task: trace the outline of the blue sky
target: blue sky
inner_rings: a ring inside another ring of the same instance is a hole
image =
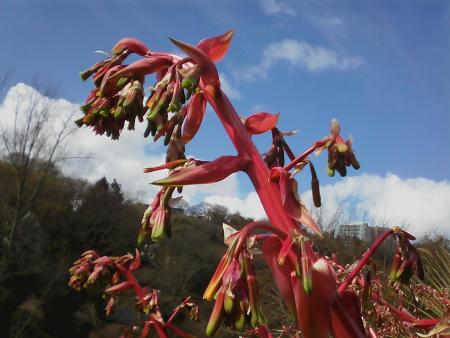
[[[301,132],[292,140],[292,147],[299,152],[327,133],[329,120],[334,117],[340,120],[344,135],[353,134],[357,154],[362,166],[361,172],[350,171],[350,175],[370,174],[382,176],[391,173],[403,179],[421,177],[435,181],[450,180],[450,1],[415,1],[251,0],[247,1],[231,0],[218,1],[198,0],[176,1],[98,1],[2,0],[0,4],[1,39],[0,72],[12,70],[12,82],[30,83],[37,75],[43,82],[59,87],[59,96],[75,103],[82,102],[91,86],[79,80],[78,73],[100,58],[93,51],[110,49],[118,39],[128,36],[138,37],[152,49],[176,51],[166,38],[173,37],[193,43],[204,37],[221,33],[231,28],[237,29],[233,44],[226,58],[219,65],[237,110],[244,115],[260,110],[281,112],[280,129],[296,129]],[[191,145],[189,153],[204,158],[213,158],[222,153],[234,153],[214,116],[209,113],[197,140]],[[316,161],[322,183],[329,184],[337,180],[326,178],[324,156]],[[269,146],[267,138],[258,137],[257,142],[262,151]],[[240,180],[245,193],[249,188],[244,180]]]

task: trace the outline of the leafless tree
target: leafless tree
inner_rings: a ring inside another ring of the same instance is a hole
[[[45,90],[40,93],[36,91],[31,91],[15,97],[12,107],[5,115],[0,122],[0,149],[1,161],[9,166],[11,178],[8,189],[13,192],[13,199],[5,200],[0,197],[0,210],[2,215],[0,219],[2,261],[0,263],[0,277],[10,256],[18,225],[28,217],[45,180],[58,162],[68,159],[67,142],[69,137],[74,131],[73,115],[76,111],[64,113],[52,110],[51,98],[55,95],[55,90]]]

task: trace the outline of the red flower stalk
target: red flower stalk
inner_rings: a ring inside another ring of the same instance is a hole
[[[152,135],[155,142],[162,137],[167,148],[166,163],[156,167],[145,169],[145,173],[166,168],[170,171],[166,178],[152,183],[163,187],[144,214],[138,241],[140,244],[148,235],[155,241],[160,240],[164,232],[170,236],[170,201],[176,186],[179,192],[184,185],[213,183],[224,179],[233,173],[242,171],[247,174],[255,189],[268,218],[268,223],[252,222],[226,239],[229,248],[220,261],[203,296],[207,300],[216,300],[206,331],[211,336],[222,322],[241,331],[247,326],[253,326],[251,333],[264,337],[271,337],[262,310],[251,251],[260,243],[264,259],[270,269],[284,302],[297,320],[298,327],[304,337],[327,337],[330,333],[337,337],[362,337],[366,335],[361,317],[359,300],[349,285],[362,278],[361,271],[367,264],[375,251],[388,236],[396,235],[399,244],[390,277],[391,281],[406,280],[412,272],[423,275],[422,266],[417,251],[411,244],[412,236],[396,228],[383,234],[341,282],[333,267],[342,275],[345,268],[316,254],[303,226],[320,235],[321,230],[299,198],[297,183],[293,176],[309,164],[311,172],[311,187],[315,206],[319,207],[321,203],[318,177],[309,157],[315,151],[328,150],[328,174],[332,177],[337,169],[341,176],[347,175],[347,166],[360,167],[352,147],[352,139],[344,140],[340,134],[340,125],[336,120],[332,120],[329,135],[315,143],[297,157],[283,137],[292,134],[280,132],[276,126],[280,116],[267,113],[256,113],[242,120],[222,90],[215,62],[221,60],[228,50],[234,31],[202,40],[195,46],[174,39],[170,40],[185,53],[186,57],[151,51],[140,41],[128,38],[119,41],[113,49],[114,55],[96,64],[81,75],[84,80],[94,74],[94,86],[83,107],[84,116],[76,124],[91,126],[98,133],[118,138],[126,121],[129,129],[133,129],[136,117],[140,120],[147,119],[147,127],[144,136]],[[105,271],[116,271],[106,292],[109,296],[108,311],[113,308],[117,295],[132,289],[138,296],[139,308],[148,315],[141,336],[145,337],[152,328],[159,337],[166,337],[169,330],[181,337],[190,336],[171,324],[172,317],[165,323],[159,310],[159,292],[142,288],[131,273],[140,263],[138,257],[100,258],[93,252],[86,252],[71,270],[70,286],[78,289],[106,276]],[[207,103],[217,115],[236,150],[236,156],[221,156],[210,162],[186,159],[185,146],[196,136],[204,117]],[[263,158],[250,137],[270,131],[273,145]],[[156,81],[144,106],[143,85],[146,74],[155,74]],[[127,66],[122,64],[131,52],[143,57]],[[252,234],[255,229],[262,230],[267,233]],[[285,165],[285,153],[291,162]]]

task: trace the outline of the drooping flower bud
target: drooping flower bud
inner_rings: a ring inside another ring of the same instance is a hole
[[[251,319],[251,323],[253,327],[256,327],[265,324],[267,320],[266,319],[262,311],[262,307],[260,301],[259,290],[257,286],[256,278],[253,265],[253,261],[249,254],[244,251],[243,254],[243,259],[244,267],[247,278],[247,286],[248,290],[250,307]]]
[[[225,255],[221,259],[203,295],[203,299],[210,301],[213,299],[222,282],[223,275],[233,260],[235,254],[235,250],[238,243],[239,238],[235,237],[229,247]]]
[[[314,206],[318,208],[321,207],[321,202],[320,187],[316,172],[313,163],[309,160],[309,165],[311,173],[311,188],[314,205]]]
[[[224,303],[224,309],[227,314],[231,313],[233,309],[235,298],[235,293],[234,295],[235,288],[238,282],[242,275],[241,267],[238,260],[234,259],[227,268],[224,274],[222,279],[222,283],[224,290],[225,294]]]

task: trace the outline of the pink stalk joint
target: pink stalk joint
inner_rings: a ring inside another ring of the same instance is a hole
[[[140,41],[132,38],[121,39],[112,49],[112,54],[80,74],[83,81],[92,76],[94,86],[81,109],[85,115],[76,121],[77,125],[91,127],[97,133],[118,139],[127,122],[128,129],[134,129],[136,119],[147,124],[144,137],[152,136],[156,143],[160,138],[167,147],[165,164],[144,169],[145,173],[168,169],[168,176],[152,183],[161,188],[143,215],[138,240],[138,246],[147,240],[158,241],[171,234],[171,203],[176,192],[181,193],[184,185],[216,183],[239,171],[246,173],[254,187],[268,218],[268,222],[251,222],[225,239],[228,249],[220,261],[203,295],[204,300],[215,302],[206,330],[207,337],[213,335],[222,323],[243,333],[247,328],[252,336],[271,337],[263,310],[255,269],[255,250],[262,251],[262,257],[270,269],[280,295],[296,322],[296,327],[305,338],[346,337],[357,337],[374,336],[374,330],[363,326],[360,300],[354,290],[354,281],[362,280],[362,270],[369,262],[374,252],[388,236],[396,236],[398,243],[389,282],[406,281],[413,272],[423,279],[423,268],[417,251],[410,242],[414,237],[398,228],[387,231],[377,240],[350,272],[346,273],[337,260],[320,257],[314,250],[312,236],[307,237],[308,231],[321,236],[321,229],[299,198],[298,185],[294,176],[309,165],[314,206],[318,207],[322,205],[318,176],[309,156],[315,152],[328,150],[328,174],[333,177],[336,170],[342,176],[346,176],[348,166],[359,169],[360,165],[355,156],[352,137],[344,141],[338,120],[331,120],[330,135],[317,141],[299,155],[295,154],[286,139],[296,132],[282,132],[277,127],[280,118],[279,114],[260,112],[241,119],[222,90],[215,62],[222,61],[228,50],[235,31],[231,30],[226,33],[201,40],[196,46],[170,38],[174,44],[185,53],[185,57],[151,50]],[[198,308],[188,300],[182,302],[168,319],[164,320],[159,309],[159,291],[142,287],[132,273],[140,266],[140,252],[119,257],[102,257],[93,251],[86,251],[72,268],[69,285],[77,290],[88,287],[99,280],[106,279],[107,313],[112,312],[119,296],[126,292],[134,291],[138,301],[138,307],[146,316],[142,326],[141,337],[148,337],[152,331],[160,337],[168,337],[169,332],[179,337],[192,337],[172,324],[172,318],[182,310],[188,310],[192,317],[197,317]],[[235,156],[221,156],[211,161],[201,161],[185,157],[186,147],[201,130],[208,104],[214,110],[236,150]],[[253,135],[271,132],[272,142],[268,151],[262,156],[252,140]],[[154,82],[146,99],[144,86],[147,75],[154,75]],[[136,54],[142,58],[129,64],[124,64],[129,54]],[[362,282],[366,301],[369,296],[368,285]]]

